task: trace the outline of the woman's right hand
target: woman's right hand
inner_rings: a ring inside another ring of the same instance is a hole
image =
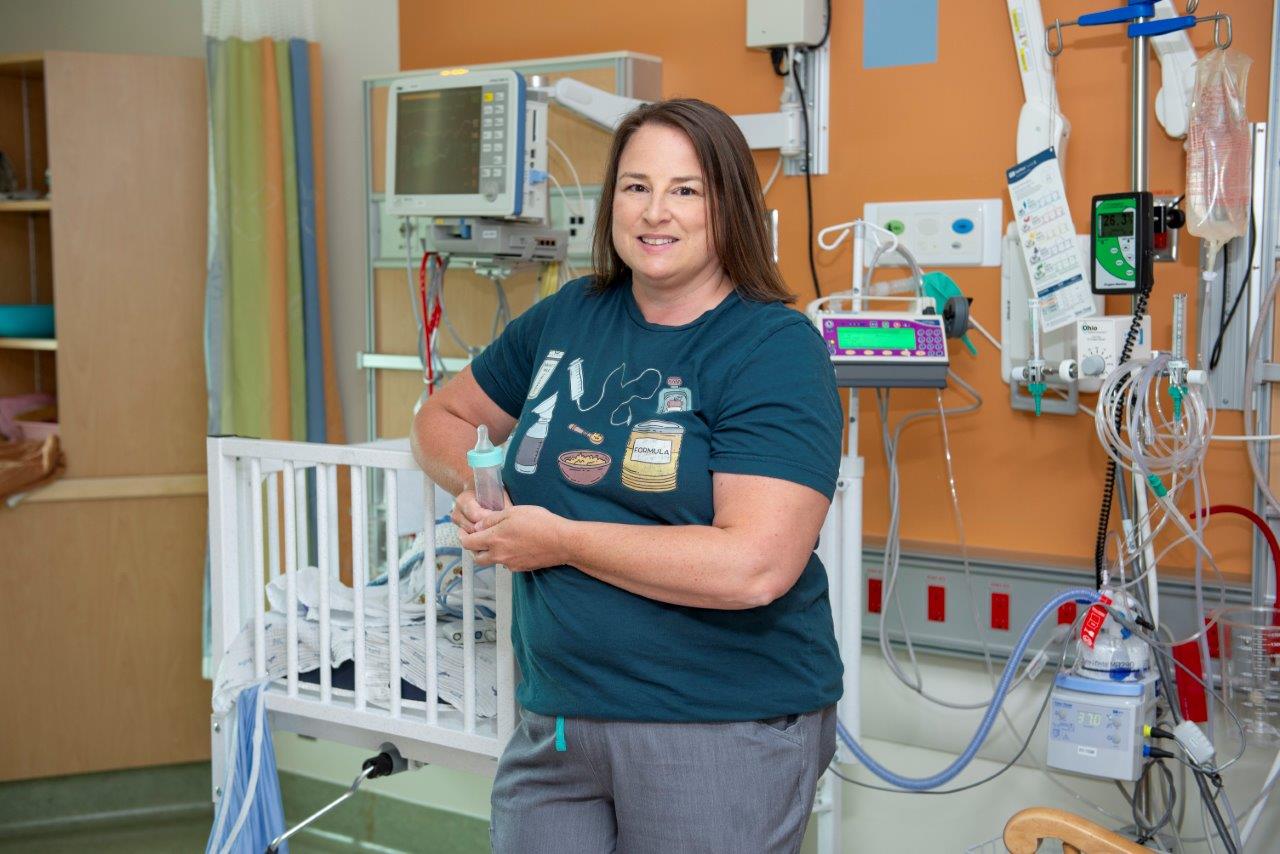
[[[499,511],[490,510],[483,507],[479,502],[474,491],[470,488],[465,488],[457,497],[451,514],[451,518],[455,525],[462,531],[469,534],[476,532],[477,526],[482,520]],[[511,501],[504,489],[503,495],[504,501],[504,508],[511,506]]]

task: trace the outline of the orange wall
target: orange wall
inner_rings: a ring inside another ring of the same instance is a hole
[[[1015,161],[1014,132],[1022,95],[1004,3],[940,1],[938,62],[926,65],[872,70],[862,69],[862,3],[833,0],[830,174],[813,179],[816,228],[854,218],[870,200],[1007,197],[1003,171]],[[735,114],[774,111],[780,88],[764,54],[744,48],[745,0],[655,0],[648,2],[545,0],[494,7],[400,0],[401,68],[406,69],[624,50],[654,54],[663,60],[664,94],[702,97]],[[987,403],[979,412],[949,421],[957,484],[969,546],[977,552],[1028,554],[1090,567],[1105,459],[1087,416],[1035,418],[1009,409],[1007,388],[999,379],[999,353],[975,336],[981,354],[976,359],[955,347],[954,368],[983,393]],[[1084,224],[1091,195],[1129,188],[1129,42],[1119,31],[1069,31],[1058,69],[1060,107],[1073,124],[1065,183],[1078,224]],[[908,428],[902,452],[903,538],[939,550],[952,550],[956,539],[936,420]],[[1255,59],[1249,94],[1249,118],[1265,121],[1270,50],[1270,4],[1255,0],[1223,0],[1215,7],[1234,16],[1235,47]],[[805,253],[804,185],[800,178],[780,178],[768,201],[781,209],[782,270],[803,304],[812,294]],[[885,470],[870,393],[862,395],[863,452],[867,459],[865,524],[868,536],[882,535],[887,521]],[[1170,297],[1194,282],[1198,242],[1184,234],[1182,263],[1161,266],[1152,304],[1156,346],[1168,345]],[[1252,506],[1249,478],[1242,449],[1226,446],[1210,454],[1210,498]],[[1165,137],[1151,110],[1150,187],[1181,192],[1185,171],[1181,142]],[[999,270],[990,268],[950,271],[974,302],[975,315],[994,334],[999,330]],[[1248,572],[1249,536],[1244,523],[1215,520],[1211,542],[1224,569]],[[818,252],[818,269],[824,293],[848,287],[851,260],[846,246],[836,253]],[[1071,18],[1108,4],[1043,0],[1045,18]],[[895,414],[935,405],[932,391],[895,393]],[[1200,26],[1191,39],[1200,52],[1212,42],[1211,27]],[[1240,432],[1239,416],[1222,414],[1217,432]],[[759,153],[756,166],[767,175],[777,155]],[[1184,549],[1173,558],[1188,564],[1193,554]],[[1153,97],[1160,69],[1152,60]],[[1112,311],[1124,311],[1128,300],[1115,300]]]

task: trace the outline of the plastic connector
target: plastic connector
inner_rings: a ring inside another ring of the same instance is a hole
[[[1028,384],[1028,390],[1033,398],[1035,415],[1040,417],[1042,409],[1042,401],[1046,388],[1046,384],[1042,382],[1033,382]]]
[[[1189,720],[1184,720],[1173,730],[1173,736],[1194,763],[1202,766],[1212,760],[1215,754],[1215,748],[1197,724]]]
[[[1171,385],[1169,388],[1169,394],[1173,402],[1175,420],[1180,421],[1182,416],[1183,400],[1185,393],[1185,389],[1179,385]]]
[[[531,185],[538,185],[546,182],[548,178],[548,174],[546,170],[532,169],[529,172],[529,176],[528,180]]]
[[[1167,495],[1167,490],[1157,475],[1153,474],[1148,476],[1147,481],[1153,491],[1157,496],[1162,498]]]
[[[1048,660],[1048,652],[1046,647],[1037,652],[1026,666],[1024,672],[1025,678],[1035,680],[1043,670]]]

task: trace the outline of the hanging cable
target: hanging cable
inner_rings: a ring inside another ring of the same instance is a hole
[[[815,298],[821,299],[821,291],[817,271],[814,250],[814,221],[812,191],[810,126],[806,95],[800,80],[799,70],[800,58],[794,58],[791,64],[791,74],[798,93],[802,114],[804,149],[804,158],[803,165],[805,182],[807,226],[807,256]]]
[[[1095,543],[1094,563],[1095,567],[1095,582],[1097,589],[1101,589],[1104,583],[1103,579],[1107,534],[1110,524],[1111,509],[1116,477],[1116,462],[1112,458],[1107,465]],[[1141,330],[1142,318],[1145,314],[1153,282],[1146,282],[1135,300],[1133,316],[1123,344],[1119,359],[1120,363],[1127,362]],[[1119,421],[1122,417],[1122,407],[1116,407],[1116,429],[1120,426]]]
[[[1231,243],[1226,244],[1224,248],[1224,280],[1223,298],[1221,307],[1222,313],[1217,334],[1211,349],[1208,362],[1208,370],[1216,369],[1220,360],[1225,335],[1241,303],[1243,295],[1248,291],[1251,280],[1253,254],[1256,235],[1254,219],[1251,212],[1249,223],[1249,236],[1247,250],[1245,256],[1245,272],[1239,289],[1228,312],[1226,308],[1227,291],[1225,286],[1226,280],[1225,274],[1227,268]]]
[[[436,252],[428,251],[423,254],[418,276],[422,343],[422,354],[424,366],[424,378],[428,396],[434,393],[435,377],[433,346],[435,334],[440,322],[442,310],[438,288],[432,286],[437,274],[442,279],[445,261]],[[433,259],[437,268],[428,274]]]

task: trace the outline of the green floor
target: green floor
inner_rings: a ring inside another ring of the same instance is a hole
[[[67,854],[83,852],[98,854],[200,852],[205,846],[212,824],[212,807],[207,803],[210,775],[208,763],[184,765],[8,783],[0,783],[0,854]],[[434,854],[482,854],[489,851],[486,823],[480,820],[415,805],[362,791],[289,842],[292,854],[327,854],[358,851],[385,854],[429,850]],[[280,780],[288,826],[320,809],[343,791],[343,787],[287,773]]]

